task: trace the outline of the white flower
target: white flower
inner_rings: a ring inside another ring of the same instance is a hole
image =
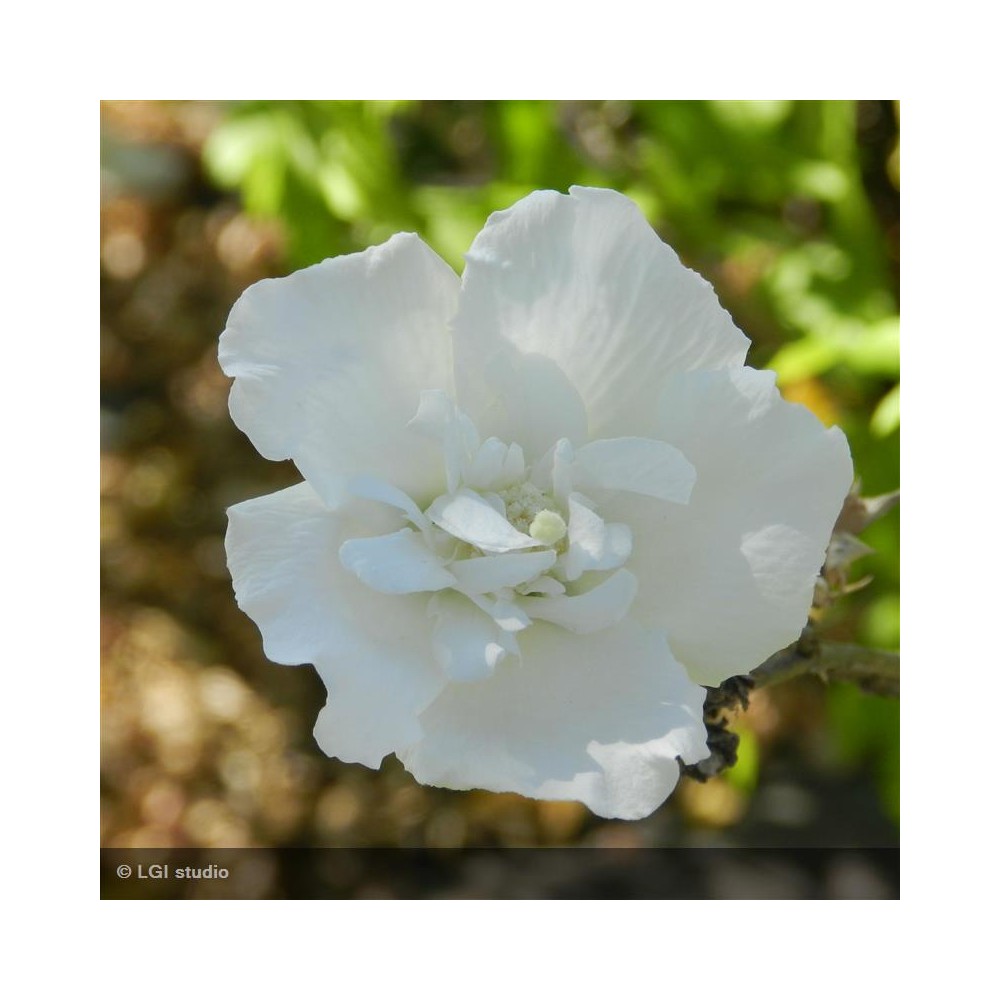
[[[314,663],[330,693],[314,734],[327,754],[374,768],[393,751],[418,781],[436,786],[511,791],[542,799],[578,799],[602,817],[643,818],[665,800],[677,782],[680,764],[707,757],[702,688],[748,670],[796,637],[807,618],[817,572],[853,472],[844,435],[779,397],[772,374],[743,367],[748,343],[707,284],[660,241],[631,200],[611,191],[572,187],[569,195],[538,191],[490,219],[471,247],[462,280],[412,233],[247,289],[232,311],[219,348],[222,367],[232,377],[231,414],[266,459],[295,461],[304,483],[230,508],[227,552],[239,606],[260,626],[268,658],[283,664]]]

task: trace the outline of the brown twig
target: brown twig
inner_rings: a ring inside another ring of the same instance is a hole
[[[730,678],[717,688],[708,688],[704,709],[704,714],[710,757],[695,764],[682,766],[682,774],[702,782],[733,766],[737,758],[739,737],[728,728],[730,712],[747,708],[751,691],[810,674],[824,679],[849,682],[870,693],[886,697],[899,698],[899,654],[851,644],[821,641],[808,626],[796,642],[768,658],[748,675]]]
[[[755,687],[760,688],[808,674],[817,676],[824,680],[833,680],[849,682],[872,694],[899,698],[899,653],[874,649],[851,644],[821,641],[807,628],[797,642],[773,655],[751,672]]]

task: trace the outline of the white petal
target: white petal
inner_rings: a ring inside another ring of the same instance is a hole
[[[537,579],[521,587],[519,591],[526,595],[533,594],[539,594],[553,596],[564,594],[566,589],[564,585],[559,581],[549,576],[542,576]]]
[[[506,484],[515,482],[523,479],[526,469],[524,453],[520,445],[515,442],[510,445],[504,461],[504,466],[502,472],[502,482]]]
[[[531,619],[511,594],[506,594],[497,598],[484,594],[469,594],[469,598],[482,610],[491,617],[502,630],[509,632],[518,632],[532,624]]]
[[[523,552],[472,558],[451,563],[448,568],[457,581],[456,588],[467,594],[479,594],[498,591],[503,588],[512,588],[532,580],[552,567],[556,563],[557,555],[553,549],[534,552]]]
[[[474,684],[450,685],[421,716],[425,738],[399,755],[407,768],[422,783],[458,789],[480,788],[500,792],[515,792],[538,799],[579,799],[601,817],[635,819],[648,815],[670,794],[678,778],[677,756],[692,764],[708,755],[702,713],[704,690],[692,683],[672,656],[664,634],[644,630],[629,622],[588,637],[537,623],[520,636],[521,660],[501,662],[490,677]]]
[[[620,621],[627,613],[637,592],[637,579],[628,570],[620,570],[589,591],[580,595],[535,598],[526,596],[520,604],[532,619],[543,619],[578,633],[590,633],[604,629]]]
[[[564,504],[573,488],[574,458],[574,449],[569,441],[564,438],[557,441],[549,451],[532,467],[531,482],[544,491],[551,491],[551,495]]]
[[[602,513],[631,525],[635,546],[628,565],[641,581],[631,615],[648,624],[667,628],[674,653],[701,684],[716,685],[729,676],[746,672],[795,639],[806,622],[815,583],[835,521],[854,475],[846,442],[839,429],[825,429],[806,408],[783,401],[774,387],[774,374],[736,368],[728,372],[691,374],[675,378],[663,391],[661,434],[681,449],[697,468],[697,480],[687,506],[663,504],[634,495],[618,494],[602,506]]]
[[[489,492],[479,494],[483,500],[487,503],[502,517],[506,520],[506,505],[503,499],[497,493]]]
[[[393,482],[411,496],[431,498],[444,487],[439,450],[407,428],[424,388],[451,389],[452,373],[448,323],[456,306],[459,282],[452,270],[413,234],[398,234],[379,247],[325,261],[284,278],[263,280],[247,289],[232,309],[220,345],[219,360],[226,374],[236,378],[229,400],[232,417],[266,459],[292,459],[312,486],[332,505],[343,500],[345,480],[360,474],[373,474]]]
[[[495,437],[491,437],[481,445],[466,469],[464,476],[465,484],[474,490],[490,489],[496,488],[496,484],[502,475],[504,459],[506,458],[508,449],[504,443]]]
[[[504,552],[537,546],[539,542],[515,528],[487,501],[472,491],[463,489],[452,495],[438,497],[427,510],[428,517],[436,524],[455,537],[490,552]]]
[[[682,265],[674,252],[659,239],[633,201],[612,191],[573,187],[568,196],[549,191],[535,192],[507,210],[493,214],[466,256],[461,299],[454,326],[457,388],[461,405],[480,426],[477,402],[490,399],[486,373],[496,358],[539,355],[550,359],[584,401],[591,439],[652,432],[657,397],[666,377],[673,373],[743,364],[748,344],[705,280]],[[528,384],[521,391],[532,396],[530,410],[545,409],[541,391]]]
[[[502,349],[483,368],[486,388],[480,391],[493,401],[489,408],[478,408],[475,421],[486,432],[520,444],[530,459],[538,459],[560,438],[582,443],[587,437],[587,416],[583,400],[566,375],[553,360],[540,354],[520,354],[510,348]]]
[[[353,496],[389,505],[401,511],[413,524],[422,529],[426,529],[430,523],[411,498],[402,491],[384,480],[371,476],[358,476],[347,482],[347,490]]]
[[[479,448],[475,456],[464,471],[464,482],[470,488],[477,491],[503,489],[523,479],[525,472],[524,453],[518,444],[507,445],[496,437],[489,437]]]
[[[417,714],[445,683],[431,653],[431,624],[426,615],[427,596],[385,596],[366,587],[343,568],[337,554],[346,534],[386,529],[398,516],[386,509],[384,518],[362,523],[354,506],[331,512],[307,483],[231,507],[225,544],[239,607],[259,626],[269,660],[284,664],[314,663],[330,691],[330,700],[317,725],[316,736],[325,753],[376,768],[384,756],[420,736]],[[360,513],[371,518],[374,509],[365,507]]]
[[[455,577],[445,569],[443,560],[428,549],[422,537],[408,527],[391,534],[349,539],[340,546],[339,555],[341,563],[366,585],[383,594],[406,594],[425,591],[435,591],[455,585]]]
[[[574,461],[574,482],[585,489],[594,487],[632,492],[678,503],[686,503],[693,487],[696,475],[694,467],[676,447],[659,440],[635,437],[596,440],[577,450]]]
[[[632,546],[631,530],[625,524],[606,524],[601,517],[583,502],[580,494],[571,494],[568,499],[570,518],[568,528],[568,548],[562,559],[563,576],[569,581],[577,580],[586,571],[616,569],[624,564],[631,552]]]
[[[410,422],[411,426],[420,433],[441,445],[444,457],[448,491],[453,493],[462,482],[464,472],[471,463],[479,448],[479,437],[475,426],[469,418],[457,408],[449,396],[441,390],[428,390],[421,393],[417,412]]]
[[[433,600],[432,609],[435,619],[433,646],[438,663],[451,679],[465,682],[479,680],[491,674],[498,663],[509,653],[516,655],[518,651],[518,642],[512,634],[500,628],[493,619],[465,598],[453,593],[443,593]]]

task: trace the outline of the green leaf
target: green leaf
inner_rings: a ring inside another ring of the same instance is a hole
[[[870,424],[873,433],[878,437],[886,437],[900,426],[900,410],[899,397],[900,387],[898,383],[894,388],[889,391],[878,404],[872,416]]]
[[[883,807],[887,815],[899,821],[900,747],[899,700],[867,694],[849,684],[833,684],[827,691],[827,708],[836,753],[845,765],[853,767],[868,765],[873,770]]]
[[[736,764],[724,773],[730,784],[747,793],[753,792],[757,785],[760,767],[760,750],[757,738],[753,731],[745,727],[733,725],[732,729],[739,737],[739,744]]]

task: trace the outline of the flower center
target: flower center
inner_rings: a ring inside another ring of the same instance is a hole
[[[567,531],[566,521],[554,508],[556,504],[553,498],[530,482],[524,482],[499,491],[498,495],[504,503],[508,522],[517,529],[545,545],[555,545],[565,538]]]
[[[562,516],[553,510],[543,509],[536,514],[528,528],[528,534],[533,538],[546,545],[554,546],[564,539],[567,533],[567,525]]]
[[[434,650],[440,665],[453,679],[474,680],[488,675],[503,657],[520,655],[518,635],[538,621],[582,634],[613,627],[627,614],[638,589],[638,578],[626,568],[634,544],[630,526],[603,519],[600,500],[617,492],[637,493],[665,501],[686,503],[694,481],[694,467],[670,444],[646,438],[600,439],[575,448],[568,439],[558,439],[547,453],[528,464],[521,446],[491,437],[482,441],[474,424],[442,391],[425,391],[411,427],[441,445],[446,489],[425,507],[386,481],[362,476],[351,485],[356,495],[395,507],[407,524],[392,534],[348,539],[340,548],[341,563],[367,585],[385,594],[428,593],[428,613],[434,620]]]

